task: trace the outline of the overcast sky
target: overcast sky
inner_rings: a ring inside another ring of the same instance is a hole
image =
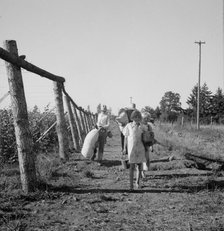
[[[217,0],[0,0],[0,46],[2,47],[5,40],[16,40],[20,56],[25,54],[27,61],[56,75],[63,76],[66,80],[65,86],[68,92],[76,103],[86,109],[89,104],[91,109],[94,113],[98,104],[106,104],[116,114],[119,108],[130,105],[131,98],[139,110],[145,106],[157,107],[162,97],[166,91],[172,91],[180,94],[183,108],[187,107],[186,101],[198,79],[198,72],[199,46],[194,42],[199,40],[207,42],[202,46],[201,83],[205,82],[214,94],[218,87],[223,87],[223,0]],[[35,104],[42,108],[49,102],[54,106],[52,82],[23,70],[23,77],[28,107],[32,108]],[[0,60],[0,98],[8,91],[7,78],[4,61]],[[10,97],[0,105],[0,108],[10,104]]]

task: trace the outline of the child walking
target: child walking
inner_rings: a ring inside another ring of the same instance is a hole
[[[99,134],[98,145],[99,143],[98,151],[98,155],[97,159],[101,164],[103,157],[104,147],[105,145],[108,132],[110,124],[110,120],[107,109],[106,105],[103,105],[103,109],[102,109],[101,113],[99,113],[97,121],[97,126],[99,130]]]
[[[145,146],[145,151],[146,163],[143,163],[143,166],[142,177],[145,178],[145,171],[148,171],[149,170],[150,160],[150,147],[152,147],[153,143],[154,135],[153,130],[150,124],[149,124],[151,117],[150,113],[146,112],[143,112],[142,115],[142,122],[143,126],[146,126],[143,128],[147,131],[151,133],[151,137],[152,139],[150,144],[150,141],[147,145],[143,145]]]
[[[134,111],[133,111],[131,115],[131,119],[133,122],[128,123],[124,129],[123,133],[124,133],[125,138],[124,142],[126,146],[127,143],[128,151],[128,157],[130,165],[130,170],[129,174],[130,182],[130,190],[133,190],[133,182],[135,166],[136,166],[136,188],[140,188],[140,179],[142,175],[142,162],[146,162],[145,153],[145,148],[142,141],[142,135],[144,128],[141,123],[142,117],[140,111],[136,110]]]

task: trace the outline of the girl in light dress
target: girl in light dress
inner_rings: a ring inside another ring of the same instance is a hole
[[[142,134],[145,128],[146,127],[141,124],[142,116],[140,112],[141,111],[137,110],[133,111],[131,115],[131,119],[133,122],[128,123],[125,127],[123,131],[124,137],[125,135],[124,145],[128,144],[127,145],[128,149],[128,157],[130,165],[129,180],[130,178],[130,190],[133,190],[133,182],[135,166],[136,166],[136,188],[140,188],[140,181],[142,174],[142,166],[143,162],[146,162],[145,153],[145,148],[142,141]]]

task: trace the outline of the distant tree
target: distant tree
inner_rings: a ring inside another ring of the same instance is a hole
[[[150,113],[151,116],[154,120],[156,117],[155,111],[152,107],[148,106],[144,106],[146,107],[142,108],[142,112],[143,111]]]
[[[161,115],[161,111],[158,105],[155,110],[155,113],[156,119],[159,119]]]
[[[176,120],[181,110],[180,94],[179,93],[175,93],[171,91],[169,91],[165,93],[160,102],[161,118],[162,120],[172,122]]]
[[[191,93],[189,97],[188,98],[186,103],[187,103],[189,107],[187,112],[189,117],[196,118],[197,108],[197,93],[198,89],[197,91],[198,88],[196,84],[193,88]]]
[[[212,112],[213,105],[212,107],[212,97],[213,99],[212,93],[209,89],[206,83],[204,83],[200,89],[199,112],[200,120],[206,123],[207,123],[210,121],[210,117]],[[189,105],[189,110],[190,116],[191,116],[196,118],[197,108],[197,101],[198,87],[196,84],[192,90],[192,92],[190,95],[187,100],[187,104]]]
[[[213,96],[211,91],[208,88],[207,84],[205,83],[204,83],[201,89],[200,100],[201,102],[200,107],[200,111],[202,118],[203,118],[207,119],[206,118],[211,116],[212,108],[212,100]],[[210,122],[210,117],[209,120]]]
[[[218,88],[212,99],[212,110],[211,115],[212,113],[213,121],[214,121],[218,123],[220,123],[224,122],[224,96],[223,92],[221,88]]]

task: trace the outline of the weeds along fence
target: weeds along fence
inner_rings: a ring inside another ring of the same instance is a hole
[[[66,91],[64,86],[65,78],[55,75],[36,66],[30,63],[25,60],[25,55],[19,56],[16,41],[12,40],[6,40],[4,43],[4,49],[0,47],[0,58],[6,61],[6,65],[9,87],[9,93],[7,93],[0,99],[2,102],[10,93],[11,99],[11,104],[14,124],[16,141],[22,186],[23,191],[27,193],[35,191],[37,183],[35,160],[35,155],[33,151],[33,144],[31,132],[29,126],[28,114],[23,82],[21,68],[53,81],[53,88],[55,103],[56,122],[49,127],[39,138],[39,140],[43,138],[49,130],[56,126],[57,135],[58,139],[59,153],[60,158],[64,161],[68,160],[69,154],[68,136],[71,135],[75,151],[79,152],[86,135],[92,128],[96,122],[97,116],[94,114],[84,109],[76,104]],[[70,135],[66,125],[66,121],[64,107],[64,101],[67,107],[67,113],[70,129]]]

